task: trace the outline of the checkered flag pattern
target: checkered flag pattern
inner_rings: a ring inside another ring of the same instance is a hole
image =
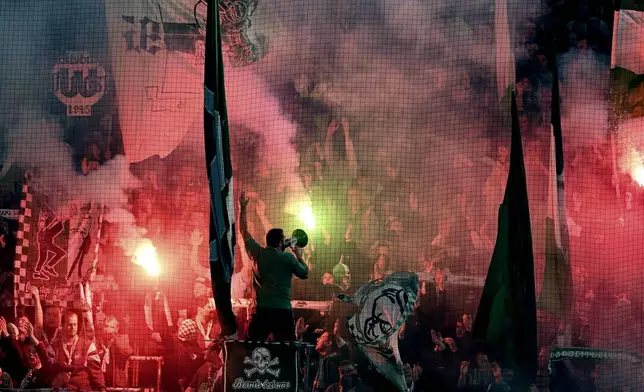
[[[37,221],[34,222],[34,195],[31,188],[26,181],[22,188],[18,227],[16,237],[16,248],[14,260],[14,301],[16,305],[27,306],[35,306],[35,302],[31,292],[31,284],[28,277],[28,265],[30,258],[34,256],[36,251],[32,243],[35,239],[35,232],[37,229]],[[71,308],[74,307],[74,290],[70,289],[67,295],[61,298],[57,296],[52,300],[43,301],[48,305]]]
[[[14,300],[17,304],[26,305],[32,301],[31,295],[26,296],[27,270],[26,268],[29,255],[30,242],[29,239],[29,234],[31,230],[31,224],[33,196],[27,183],[25,183],[22,187],[18,227],[16,238],[17,242],[16,247],[14,263]]]
[[[184,320],[181,324],[179,328],[178,335],[179,340],[183,342],[187,342],[196,341],[198,334],[198,328],[196,322],[193,320]]]

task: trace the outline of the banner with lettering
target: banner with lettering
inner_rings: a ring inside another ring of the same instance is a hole
[[[19,210],[17,209],[0,209],[0,218],[4,219],[17,220],[19,215]]]
[[[81,294],[77,284],[86,281],[94,259],[96,247],[91,245],[98,239],[98,219],[100,212],[97,207],[93,208],[90,204],[78,205],[73,202],[66,206],[56,208],[49,204],[46,196],[28,193],[29,205],[25,204],[29,212],[24,218],[25,222],[22,235],[24,239],[21,246],[16,249],[20,262],[15,265],[16,294],[23,304],[32,305],[32,287],[37,287],[42,300],[49,303],[68,305]]]
[[[71,51],[58,58],[52,72],[52,82],[54,93],[60,102],[65,105],[67,117],[88,117],[92,115],[92,109],[94,105],[98,103],[105,93],[107,84],[106,81],[106,73],[103,67],[86,52],[75,52]]]
[[[549,361],[549,367],[551,375],[551,390],[570,390],[598,388],[600,390],[644,390],[644,357],[640,354],[617,350],[573,347],[556,347],[551,350]]]
[[[139,162],[156,155],[165,157],[181,144],[188,133],[198,127],[199,136],[203,125],[203,93],[205,46],[205,17],[207,10],[206,3],[198,0],[174,0],[118,1],[106,0],[105,7],[109,37],[109,49],[115,86],[119,120],[126,155],[130,163]]]
[[[293,344],[270,342],[260,342],[233,341],[225,342],[224,381],[224,392],[247,391],[285,391],[294,392],[298,391],[299,371],[299,356],[297,347]]]

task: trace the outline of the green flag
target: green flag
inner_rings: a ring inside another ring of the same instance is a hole
[[[473,328],[473,337],[495,347],[502,355],[502,363],[515,371],[515,378],[520,388],[528,387],[534,380],[537,366],[537,344],[536,305],[534,279],[534,265],[525,169],[524,165],[519,121],[516,103],[516,94],[512,93],[512,136],[509,174],[504,199],[499,209],[499,224],[496,243]]]
[[[559,245],[556,240],[558,230],[555,226],[556,218],[546,217],[546,255],[543,282],[538,304],[539,309],[544,311],[552,315],[559,320],[563,320],[569,315],[572,293],[571,294],[572,287],[568,278],[570,277],[570,266],[568,254]]]
[[[553,70],[553,79],[551,125],[552,129],[551,140],[549,183],[548,216],[546,220],[546,259],[542,287],[538,304],[539,309],[549,313],[559,320],[565,322],[570,314],[572,303],[572,274],[569,256],[569,236],[567,227],[564,186],[563,142],[560,109],[558,72],[556,62],[556,55],[553,55],[551,62]]]
[[[569,237],[567,227],[564,189],[563,162],[563,146],[559,96],[559,86],[556,59],[553,55],[552,63],[553,67],[553,82],[551,152],[549,180],[549,201],[548,218],[546,218],[546,262],[543,280],[543,284],[539,300],[539,309],[548,312],[560,320],[564,320],[569,314],[572,304],[572,275],[569,257]]]

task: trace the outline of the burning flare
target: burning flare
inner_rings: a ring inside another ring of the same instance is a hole
[[[154,277],[158,277],[160,273],[160,266],[158,262],[157,251],[155,247],[150,240],[144,238],[137,246],[133,256],[132,261],[136,264],[140,266],[147,272],[149,276]]]
[[[629,174],[633,181],[635,181],[640,187],[644,187],[644,156],[638,148],[643,143],[633,138],[627,131],[626,135],[620,138],[621,152],[619,162],[619,166],[622,172]]]
[[[643,167],[641,163],[639,165],[633,168],[631,175],[636,182],[637,182],[639,186],[644,186],[644,165]]]
[[[307,197],[302,197],[297,200],[295,200],[288,204],[286,209],[289,214],[296,216],[298,220],[302,223],[307,230],[314,230],[316,227],[316,218],[313,211],[310,199]]]
[[[627,155],[628,159],[628,171],[633,180],[640,186],[644,186],[644,160],[642,154],[636,149],[631,147],[626,155]]]

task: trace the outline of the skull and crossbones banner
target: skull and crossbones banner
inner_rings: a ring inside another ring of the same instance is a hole
[[[299,357],[297,348],[293,344],[272,342],[254,342],[237,341],[225,343],[224,374],[224,392],[243,391],[262,391],[266,390],[281,391],[298,391],[298,371]]]

